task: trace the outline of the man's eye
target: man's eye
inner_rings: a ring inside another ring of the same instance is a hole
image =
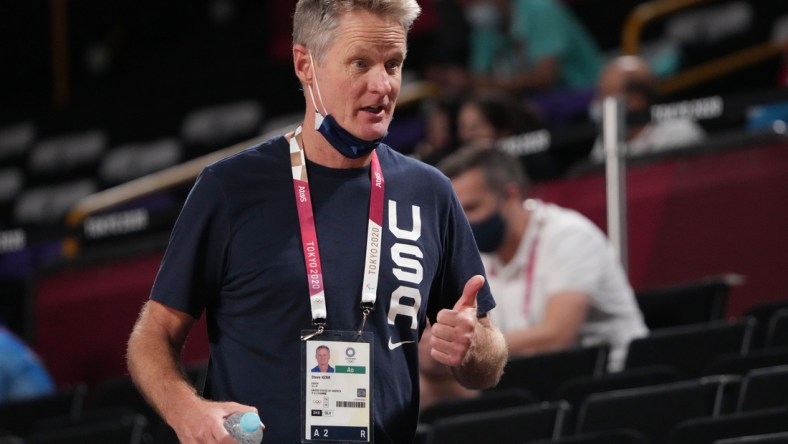
[[[353,66],[357,68],[364,68],[368,65],[362,60],[357,60],[353,62]]]

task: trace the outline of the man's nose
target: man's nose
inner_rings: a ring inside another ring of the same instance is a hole
[[[369,82],[369,90],[372,92],[384,95],[390,93],[392,89],[392,82],[393,80],[385,68],[385,66],[381,66],[371,70]]]

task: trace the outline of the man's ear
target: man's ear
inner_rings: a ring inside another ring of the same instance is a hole
[[[522,201],[523,196],[522,189],[514,182],[510,182],[505,185],[504,190],[504,198],[507,200],[514,199],[518,202]]]
[[[295,44],[292,49],[294,66],[295,72],[300,81],[305,84],[311,84],[313,75],[313,69],[308,50],[303,45]]]

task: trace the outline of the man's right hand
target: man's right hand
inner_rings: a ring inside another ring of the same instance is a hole
[[[181,410],[177,418],[171,418],[170,422],[178,437],[180,443],[185,444],[236,444],[237,442],[227,431],[224,427],[224,420],[230,415],[237,412],[257,412],[256,408],[233,402],[214,402],[199,398],[188,408]]]

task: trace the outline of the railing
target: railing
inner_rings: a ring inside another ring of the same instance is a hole
[[[294,129],[295,122],[291,125],[287,125],[251,139],[191,160],[175,166],[141,177],[86,197],[75,204],[66,216],[66,224],[70,227],[75,227],[82,223],[89,216],[136,200],[146,196],[194,181],[202,169],[209,164],[236,153],[246,148],[275,136]],[[398,101],[398,107],[406,107],[428,97],[436,97],[440,92],[438,86],[427,82],[413,82],[403,85]]]
[[[634,55],[638,54],[641,35],[645,27],[648,23],[674,13],[681,10],[707,2],[711,0],[657,0],[640,4],[632,12],[627,19],[622,30],[622,52],[629,55]]]
[[[693,87],[708,81],[757,64],[778,56],[785,50],[782,44],[770,41],[766,41],[759,44],[731,53],[710,61],[691,67],[676,74],[661,83],[659,89],[662,94],[670,94]],[[637,6],[628,17],[622,29],[622,41],[621,48],[623,53],[633,55],[638,54],[643,30],[648,24],[684,9],[710,2],[710,0],[655,0]]]

